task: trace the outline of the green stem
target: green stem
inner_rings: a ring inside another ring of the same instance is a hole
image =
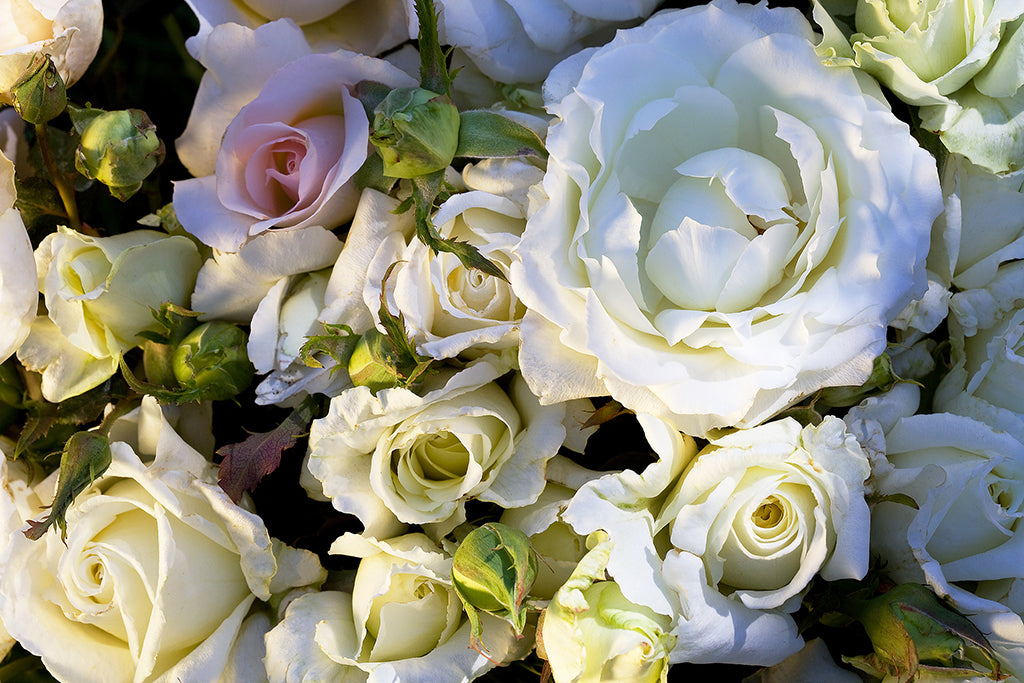
[[[68,182],[68,178],[58,168],[51,146],[47,124],[35,124],[36,137],[44,164],[51,179],[58,191],[65,209],[71,227],[75,230],[80,230],[81,225],[73,186]]]

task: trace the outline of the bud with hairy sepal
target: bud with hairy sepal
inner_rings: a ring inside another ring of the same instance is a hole
[[[223,321],[212,321],[201,325],[186,336],[172,353],[172,365],[174,376],[182,388],[204,399],[217,400],[232,398],[250,385],[255,373],[246,351],[247,336],[243,330],[237,326]]]
[[[61,531],[62,539],[66,540],[67,533],[66,512],[76,497],[106,471],[112,459],[109,441],[106,436],[93,432],[77,432],[69,438],[61,456],[56,493],[48,515],[43,521],[28,521],[28,529],[23,531],[26,537],[37,541],[55,522]]]
[[[374,328],[369,328],[356,343],[348,362],[348,372],[354,385],[368,387],[374,393],[383,389],[399,387],[405,384],[398,369],[401,363],[400,354],[388,337]]]
[[[1000,666],[988,641],[969,619],[945,606],[929,588],[920,584],[902,584],[870,600],[852,600],[844,606],[844,611],[855,617],[864,626],[875,653],[866,656],[842,658],[848,663],[873,676],[906,683],[921,674],[943,677],[1002,680],[1006,676],[1000,673]],[[990,671],[978,670],[973,664],[980,659]]]
[[[164,159],[165,152],[164,143],[156,136],[156,128],[145,112],[137,109],[106,111],[95,109],[82,109],[70,107],[72,120],[81,137],[81,141],[76,153],[76,168],[85,177],[97,180],[108,187],[112,195],[124,201],[140,189],[143,181]]]
[[[61,114],[67,106],[67,101],[64,82],[49,55],[40,53],[36,55],[22,76],[13,86],[11,92],[14,108],[22,119],[31,124],[44,124]]]
[[[391,91],[375,110],[370,138],[384,162],[384,176],[400,178],[411,178],[443,170],[452,162],[459,144],[460,114],[448,97],[422,88],[400,88]]]
[[[519,530],[500,523],[488,523],[470,532],[458,547],[453,556],[452,579],[455,590],[463,604],[472,626],[471,643],[480,650],[482,632],[477,609],[488,612],[509,621],[518,637],[522,636],[526,621],[527,609],[524,602],[537,576],[537,558],[526,534]]]

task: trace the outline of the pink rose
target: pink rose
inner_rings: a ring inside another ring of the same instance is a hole
[[[412,78],[386,62],[341,50],[330,54],[310,54],[286,64],[270,76],[257,96],[240,110],[225,130],[217,156],[215,175],[176,182],[173,203],[183,227],[211,247],[234,253],[248,238],[271,228],[298,228],[317,224],[331,229],[352,218],[360,192],[350,180],[367,158],[369,122],[362,104],[353,96],[354,85],[367,79],[396,87],[416,85]]]

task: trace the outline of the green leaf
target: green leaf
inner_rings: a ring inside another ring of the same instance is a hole
[[[544,160],[549,155],[540,137],[530,129],[498,113],[482,110],[466,111],[460,114],[459,142],[456,152],[456,157],[468,157],[479,158],[537,156]]]
[[[481,255],[476,247],[468,243],[440,237],[430,218],[435,200],[440,192],[443,170],[432,174],[412,179],[413,195],[415,206],[416,227],[417,237],[436,254],[441,251],[455,254],[465,267],[477,269],[484,273],[507,281],[505,274],[492,262]]]
[[[224,458],[220,466],[218,482],[223,490],[237,503],[246,491],[252,491],[263,478],[278,468],[283,452],[294,445],[299,437],[305,434],[317,408],[317,399],[308,395],[299,405],[294,408],[281,424],[268,432],[252,433],[242,442],[221,447],[216,453]]]
[[[37,540],[55,523],[61,531],[62,540],[66,541],[66,512],[76,497],[105,472],[111,463],[111,453],[109,441],[106,436],[92,432],[76,432],[68,441],[62,454],[56,494],[48,515],[42,521],[28,521],[29,528],[23,532],[28,539]]]

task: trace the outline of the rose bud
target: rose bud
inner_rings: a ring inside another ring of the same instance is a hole
[[[246,333],[237,326],[221,321],[212,321],[199,326],[185,337],[175,350],[172,357],[172,366],[175,378],[183,388],[199,388],[202,392],[202,397],[211,400],[220,400],[233,397],[248,386],[254,377],[254,370],[246,352]]]
[[[887,391],[893,387],[898,380],[892,368],[892,363],[888,353],[882,353],[875,359],[871,373],[867,381],[861,386],[845,386],[829,387],[822,390],[816,405],[824,407],[847,407],[855,405],[872,394]]]
[[[398,368],[398,354],[389,338],[375,328],[369,328],[357,342],[349,359],[348,372],[354,385],[368,387],[374,394],[383,389],[404,386]]]
[[[44,124],[62,113],[67,105],[65,85],[49,55],[37,54],[22,76],[14,85],[11,92],[14,108],[22,119],[31,124]]]
[[[447,97],[421,88],[400,88],[391,91],[375,110],[370,139],[377,149],[384,163],[384,174],[391,177],[408,178],[424,175],[446,168],[452,161],[458,146],[460,122],[458,110]]]
[[[72,109],[72,119],[82,138],[76,154],[76,168],[85,177],[99,181],[108,187],[112,195],[124,201],[140,189],[143,181],[164,159],[165,152],[164,143],[155,135],[156,128],[144,111],[134,109],[111,111]]]
[[[473,642],[480,642],[481,630],[477,609],[492,613],[507,620],[513,627],[517,636],[521,636],[525,627],[527,611],[523,603],[537,575],[537,558],[525,533],[500,523],[488,523],[470,532],[458,547],[453,556],[452,579],[456,591],[473,625]]]

